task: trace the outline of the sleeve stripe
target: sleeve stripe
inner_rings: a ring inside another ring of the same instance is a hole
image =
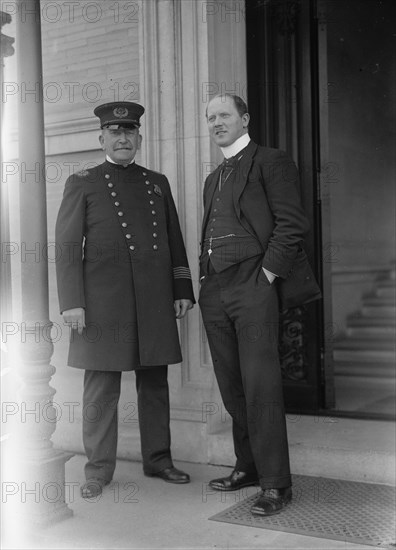
[[[191,279],[191,273],[189,267],[180,266],[178,267],[173,268],[173,275],[174,279],[180,279],[182,278],[187,279]]]

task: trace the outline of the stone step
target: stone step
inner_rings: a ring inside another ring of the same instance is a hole
[[[371,339],[375,340],[376,339],[380,340],[380,341],[389,339],[393,341],[395,340],[395,326],[359,326],[355,327],[348,326],[346,330],[346,336],[353,338],[363,338],[371,340]]]
[[[396,319],[391,317],[381,317],[371,318],[366,316],[358,315],[354,314],[354,315],[349,316],[347,322],[349,327],[371,327],[376,328],[385,327],[394,328],[396,325]]]
[[[392,298],[395,299],[396,289],[394,283],[391,285],[386,286],[381,285],[376,288],[375,293],[377,296],[382,297]]]
[[[392,305],[382,305],[374,306],[369,305],[367,306],[363,306],[362,311],[363,316],[373,318],[371,317],[378,318],[376,317],[385,318],[390,318],[394,319],[396,314],[396,306]]]
[[[289,443],[291,471],[295,474],[316,476],[393,485],[395,481],[395,432],[393,422],[332,417],[330,412],[328,416],[308,416],[287,414],[287,427]],[[235,465],[235,459],[230,426],[227,424],[222,427],[221,431],[208,435],[209,463],[230,466]]]
[[[375,285],[378,287],[394,287],[396,286],[396,282],[395,278],[389,277],[388,278],[378,279],[379,280],[375,281]]]
[[[395,342],[391,334],[386,337],[381,339],[377,337],[371,338],[363,337],[365,338],[357,338],[351,337],[338,341],[334,345],[334,350],[352,350],[350,351],[359,350],[370,350],[374,352],[381,351],[391,350],[395,351]]]
[[[376,363],[382,364],[386,363],[395,364],[396,356],[394,350],[362,350],[338,349],[334,348],[333,355],[334,361],[349,362],[353,362],[358,363],[358,362],[375,364]]]
[[[363,305],[364,307],[369,306],[380,306],[395,307],[395,300],[394,296],[390,297],[386,296],[368,295],[363,298]]]
[[[334,361],[334,374],[337,376],[345,376],[367,378],[376,379],[381,378],[381,385],[383,385],[385,381],[389,384],[394,384],[396,377],[395,363],[369,363],[345,361]]]

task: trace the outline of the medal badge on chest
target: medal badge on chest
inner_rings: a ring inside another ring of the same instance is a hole
[[[156,195],[161,196],[162,196],[162,192],[160,187],[156,184],[154,184],[154,188],[153,190]]]

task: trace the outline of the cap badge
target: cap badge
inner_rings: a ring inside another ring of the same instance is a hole
[[[113,112],[114,116],[118,118],[124,118],[128,116],[128,109],[123,107],[118,107],[113,110]]]

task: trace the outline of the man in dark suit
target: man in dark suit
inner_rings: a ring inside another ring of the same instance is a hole
[[[231,475],[210,481],[210,487],[220,491],[231,491],[260,483],[262,492],[251,510],[253,514],[266,515],[277,513],[290,502],[292,496],[288,449],[278,348],[278,295],[284,290],[294,304],[316,299],[320,295],[300,246],[309,226],[300,203],[297,183],[298,175],[294,162],[282,151],[258,146],[250,140],[248,133],[249,116],[245,102],[238,96],[223,94],[213,98],[207,106],[207,121],[211,138],[221,149],[226,159],[206,180],[204,190],[204,213],[201,242],[200,273],[201,288],[199,302],[206,330],[216,376],[224,404],[232,419],[236,465]],[[299,266],[297,277],[291,275],[297,262]],[[294,287],[282,289],[289,279]]]
[[[176,319],[182,319],[194,302],[190,271],[176,210],[168,181],[165,176],[136,164],[134,159],[142,140],[139,130],[143,106],[132,102],[117,102],[98,106],[94,112],[99,118],[102,131],[99,139],[107,160],[99,166],[71,175],[67,181],[56,224],[56,240],[58,249],[57,278],[60,307],[65,323],[72,328],[68,365],[85,370],[83,404],[83,441],[88,460],[85,469],[86,482],[81,491],[83,498],[96,497],[111,480],[115,469],[118,427],[117,410],[122,372],[135,370],[144,475],[159,477],[170,483],[188,483],[189,475],[173,467],[170,449],[169,404],[167,365],[182,361]]]

